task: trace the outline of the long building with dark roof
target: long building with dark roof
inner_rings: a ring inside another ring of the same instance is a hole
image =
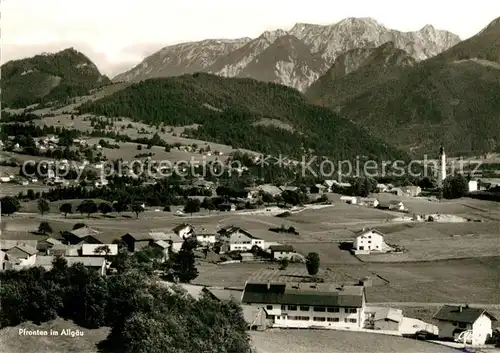
[[[364,286],[347,286],[330,283],[281,283],[271,282],[265,283],[247,282],[242,297],[242,303],[265,309],[267,313],[267,318],[273,327],[304,328],[312,328],[316,327],[327,328],[360,328],[364,326],[365,315],[364,311],[366,302]]]

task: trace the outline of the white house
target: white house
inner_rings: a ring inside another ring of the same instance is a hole
[[[471,330],[470,344],[475,345],[483,345],[492,335],[492,322],[497,322],[496,318],[485,310],[480,308],[472,308],[467,305],[461,306],[444,305],[434,316],[433,319],[437,320],[437,325],[439,329],[439,337],[443,339],[455,339],[462,332]]]
[[[227,245],[228,251],[250,251],[254,246],[258,246],[259,248],[264,249],[265,244],[264,240],[255,237],[246,231],[238,227],[231,226],[220,230],[218,233],[222,241]]]
[[[241,300],[242,304],[250,305],[256,308],[263,308],[267,313],[267,318],[272,327],[285,328],[336,328],[359,329],[364,326],[365,316],[364,310],[366,301],[364,286],[347,286],[330,283],[267,283],[247,282]]]
[[[291,259],[295,254],[293,246],[289,245],[283,245],[279,244],[281,245],[272,245],[268,248],[271,253],[273,259],[276,260],[280,260],[284,258]]]
[[[474,192],[479,190],[478,181],[476,180],[470,180],[468,183],[468,191],[470,192]]]
[[[176,234],[181,238],[184,239],[192,235],[192,234],[194,230],[192,226],[188,224],[184,223],[181,224],[173,228],[172,231]]]
[[[111,255],[113,256],[118,254],[118,245],[116,244],[82,244],[82,246],[81,250],[82,256],[100,256]],[[109,250],[108,254],[104,249],[98,250],[100,248],[104,247],[107,246]]]
[[[358,200],[358,198],[354,196],[342,196],[341,195],[340,200],[349,204],[357,204]]]
[[[213,232],[206,230],[208,229],[202,228],[201,230],[194,233],[196,237],[197,243],[203,246],[212,246],[216,243],[217,239],[216,238],[215,231]]]
[[[363,230],[358,233],[353,243],[353,251],[357,254],[369,254],[372,252],[386,252],[389,248],[384,239],[384,234],[376,230],[371,229],[369,230]]]

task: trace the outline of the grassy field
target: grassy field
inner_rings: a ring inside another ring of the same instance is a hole
[[[364,353],[368,352],[379,353],[452,353],[457,350],[425,342],[398,337],[368,333],[357,333],[344,331],[322,330],[274,330],[271,332],[252,332],[251,334],[253,345],[257,349],[257,353]]]
[[[58,319],[38,325],[31,323],[24,323],[14,327],[10,327],[0,330],[0,345],[2,353],[66,353],[70,352],[89,353],[97,353],[98,351],[96,344],[105,339],[109,333],[109,329],[103,328],[91,330],[82,328],[71,322],[58,318]],[[19,333],[19,329],[34,330],[45,330],[49,332],[53,330],[61,333],[63,329],[78,330],[83,332],[82,336],[75,337],[58,335],[46,336],[24,336]]]
[[[500,268],[498,241],[499,222],[493,221],[461,223],[398,223],[385,221],[395,216],[389,212],[337,203],[332,207],[316,210],[307,210],[285,218],[280,218],[268,215],[245,215],[233,213],[204,212],[190,216],[180,217],[168,212],[150,210],[140,214],[139,219],[130,213],[122,215],[112,214],[107,218],[97,214],[89,218],[75,213],[66,219],[57,212],[62,201],[51,203],[52,213],[42,217],[50,223],[56,236],[60,231],[71,229],[76,222],[83,222],[101,232],[101,238],[110,242],[128,232],[154,230],[170,231],[173,227],[185,221],[199,229],[204,228],[212,232],[221,227],[233,225],[238,226],[267,241],[291,244],[299,252],[305,255],[309,252],[319,252],[322,269],[334,274],[336,280],[351,280],[371,276],[376,279],[373,287],[368,289],[368,300],[374,302],[399,302],[403,301],[422,302],[448,302],[493,303],[500,302],[498,295],[498,275]],[[353,239],[354,232],[372,226],[387,233],[386,242],[403,246],[409,251],[402,255],[380,255],[363,258],[364,262],[360,261],[348,252],[339,248],[339,241]],[[209,285],[242,287],[249,277],[272,265],[264,263],[220,265],[204,262],[198,264],[200,275],[194,282]],[[40,237],[26,232],[36,230],[42,218],[37,213],[4,217],[2,222],[3,232],[2,237],[19,239]],[[288,227],[293,226],[300,235],[272,232],[268,229],[281,226]],[[478,203],[474,199],[474,208],[486,210],[481,214],[494,214],[490,203]],[[31,202],[24,208],[24,212],[36,212],[36,202]],[[448,203],[453,207],[471,202],[465,199]],[[304,270],[304,265],[291,265],[289,269]],[[71,200],[75,207],[82,200]]]
[[[372,287],[367,288],[367,302],[434,302],[438,303],[453,302],[499,304],[498,275],[500,268],[500,257],[480,258],[457,260],[448,260],[412,263],[387,263],[329,264],[327,267],[323,266],[327,279],[342,282],[371,276],[374,282]],[[282,276],[281,271],[277,270],[277,265],[250,263],[219,265],[201,263],[198,268],[200,273],[194,282],[199,284],[242,288],[247,279],[270,280],[273,276],[262,275],[262,271],[267,271],[271,266],[276,276]],[[305,265],[290,265],[288,270],[298,275],[305,275]]]

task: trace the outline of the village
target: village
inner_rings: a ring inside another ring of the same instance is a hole
[[[170,229],[158,229],[125,232],[111,241],[105,230],[100,231],[84,224],[78,228],[61,232],[60,236],[47,236],[39,240],[27,239],[9,239],[9,230],[2,233],[1,250],[2,270],[13,269],[18,270],[38,265],[50,270],[54,257],[63,256],[69,264],[80,263],[104,276],[112,274],[114,269],[110,266],[112,257],[117,255],[122,246],[132,253],[148,248],[157,249],[161,254],[161,261],[166,261],[181,250],[185,241],[195,241],[198,262],[212,262],[218,267],[229,267],[244,263],[258,265],[255,272],[247,278],[240,281],[244,286],[228,287],[223,285],[179,284],[191,296],[198,298],[204,293],[220,301],[233,301],[240,304],[249,330],[310,329],[329,329],[368,332],[443,342],[449,345],[483,347],[493,336],[497,320],[489,308],[465,303],[458,305],[452,296],[448,303],[436,309],[430,321],[406,316],[402,307],[374,304],[367,300],[366,292],[373,284],[373,278],[367,277],[335,284],[316,275],[318,270],[299,275],[289,269],[307,268],[310,254],[297,252],[292,244],[285,241],[269,241],[260,237],[253,232],[237,226],[215,227],[196,226],[183,221]],[[395,256],[407,250],[386,242],[386,235],[375,228],[363,228],[342,244],[352,256],[375,256],[392,252]],[[341,196],[338,202],[346,207],[378,207],[376,199],[354,201]],[[403,202],[397,202],[394,208],[383,209],[399,212],[406,210]],[[168,287],[178,284],[159,279],[159,283]],[[281,228],[277,232],[294,233],[295,229]],[[323,205],[324,210],[338,206],[330,203]]]
[[[18,165],[0,177],[3,193],[13,186],[24,202],[20,210],[7,211],[2,221],[0,247],[1,270],[20,270],[38,266],[51,270],[55,258],[63,257],[69,265],[80,264],[102,276],[114,276],[113,259],[125,251],[131,254],[154,254],[154,261],[167,264],[186,248],[192,249],[199,275],[192,281],[180,281],[159,268],[155,272],[155,282],[167,288],[180,287],[196,300],[205,295],[219,301],[238,303],[249,330],[255,332],[273,332],[290,329],[331,330],[404,337],[432,342],[452,347],[490,347],[497,334],[498,298],[485,292],[478,304],[460,300],[474,297],[471,292],[458,297],[440,293],[432,305],[418,302],[414,295],[397,295],[398,279],[389,278],[371,269],[381,265],[413,264],[417,261],[443,261],[470,257],[479,259],[497,255],[499,248],[490,246],[497,241],[498,232],[494,230],[500,219],[495,202],[477,200],[441,201],[420,186],[377,182],[366,196],[352,196],[353,182],[331,179],[311,185],[261,184],[235,191],[203,178],[191,178],[178,186],[188,192],[186,204],[159,208],[142,201],[135,205],[121,205],[89,200],[57,201],[34,207],[24,192],[29,189],[34,193],[82,185],[79,175],[85,175],[84,181],[88,190],[114,188],[115,175],[104,173],[105,160],[70,162],[65,158],[32,169],[32,175]],[[125,168],[127,174],[118,176],[135,179],[139,188],[155,187],[162,177],[134,177],[134,168]],[[469,194],[498,187],[470,177],[467,186]],[[34,141],[38,150],[58,148],[59,138],[50,136]],[[447,174],[446,157],[442,150],[438,180],[445,181]],[[87,139],[74,139],[72,145],[87,148]],[[343,265],[358,267],[354,272],[346,271]],[[96,151],[103,150],[100,142],[91,147]],[[129,206],[136,216],[127,216]],[[466,246],[472,240],[476,247]],[[238,173],[249,170],[244,166]]]

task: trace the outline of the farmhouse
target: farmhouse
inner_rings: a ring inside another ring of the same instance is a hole
[[[263,249],[265,244],[264,240],[255,237],[248,232],[238,227],[231,226],[223,229],[218,232],[223,242],[226,245],[227,251],[250,251],[253,246],[257,246]]]
[[[62,242],[58,240],[51,237],[49,237],[45,239],[38,242],[37,249],[38,250],[41,252],[45,252],[52,247],[57,244],[62,244]]]
[[[273,260],[279,260],[285,258],[290,259],[295,254],[293,246],[289,245],[273,245],[269,247]]]
[[[81,243],[96,244],[102,244],[102,242],[96,237],[99,233],[99,231],[93,229],[87,226],[85,226],[74,230],[62,232],[62,236],[66,244],[77,244]]]
[[[242,303],[253,307],[265,309],[268,315],[268,321],[273,327],[290,328],[342,328],[359,329],[363,327],[365,318],[364,312],[365,302],[365,292],[363,286],[340,286],[330,283],[269,283],[247,282],[242,297]]]
[[[183,223],[173,228],[172,231],[173,232],[179,236],[180,238],[184,239],[192,235],[194,229],[193,228],[192,226],[186,223]]]
[[[216,242],[216,231],[214,230],[212,231],[205,228],[201,228],[200,231],[195,231],[194,234],[198,243],[203,246],[213,246]]]
[[[354,196],[341,196],[340,199],[342,201],[349,204],[357,204],[358,200],[358,198]]]
[[[369,254],[372,252],[384,252],[388,250],[389,246],[385,243],[384,238],[384,234],[379,231],[375,230],[368,230],[364,229],[358,233],[353,243],[353,249],[355,254]]]
[[[174,233],[154,232],[141,232],[137,233],[128,233],[121,237],[123,242],[127,244],[127,247],[130,252],[140,251],[144,248],[148,246],[159,247],[163,249],[166,257],[168,258],[168,252],[171,251],[175,253],[179,251],[183,243],[183,239]]]
[[[67,261],[67,266],[72,266],[73,264],[80,263],[87,268],[95,271],[103,276],[106,274],[106,262],[104,257],[86,257],[72,256],[68,256],[63,258]],[[38,256],[34,265],[35,266],[40,266],[48,270],[52,269],[53,265],[52,263],[55,257],[53,256]]]
[[[439,337],[443,339],[455,339],[461,332],[471,330],[472,332],[471,340],[473,345],[483,345],[488,338],[492,336],[492,322],[497,320],[496,318],[485,310],[480,308],[471,308],[467,305],[461,306],[444,305],[434,316],[433,319],[437,320],[437,324],[439,329]]]
[[[46,255],[55,256],[79,256],[81,252],[81,245],[68,245],[60,243],[61,244],[55,244],[51,247],[46,250]]]
[[[267,193],[274,197],[280,195],[282,191],[276,186],[269,184],[265,184],[257,187],[257,190],[263,192],[263,193]]]
[[[20,269],[31,266],[35,263],[38,251],[33,247],[23,242],[19,242],[11,247],[7,249],[4,244],[2,251],[4,252],[2,266],[2,270],[11,269]]]

